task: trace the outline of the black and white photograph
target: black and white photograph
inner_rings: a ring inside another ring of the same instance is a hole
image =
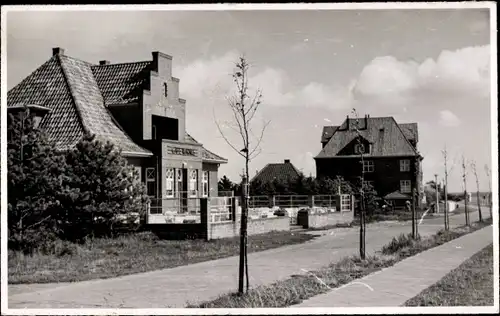
[[[7,315],[300,314],[499,313],[497,42],[496,2],[361,3],[191,4],[149,5],[7,5],[1,7],[1,311]]]

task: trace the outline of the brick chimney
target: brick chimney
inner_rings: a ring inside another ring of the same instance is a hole
[[[59,55],[64,55],[64,49],[59,47],[54,47],[56,48],[52,48],[52,56]]]
[[[366,115],[365,113],[365,126],[364,126],[366,130],[368,127],[368,121],[369,115]]]
[[[109,65],[110,63],[110,61],[106,60],[101,60],[100,62],[99,60],[99,65]]]
[[[285,159],[284,161],[285,165],[286,163],[290,163],[290,159]]]
[[[346,130],[349,130],[349,115],[347,115],[346,124]]]

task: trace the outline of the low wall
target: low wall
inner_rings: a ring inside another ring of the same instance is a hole
[[[350,224],[354,219],[354,211],[347,211],[345,212],[334,212],[322,214],[309,214],[303,213],[298,215],[297,220],[297,224],[302,226],[305,228],[319,228],[341,224]]]
[[[274,218],[269,218],[253,219],[248,221],[247,231],[249,236],[252,235],[267,233],[273,231],[290,231],[290,219],[287,217],[276,217]],[[240,235],[240,227],[241,223],[239,221],[231,222],[211,223],[208,232],[209,239],[231,238]]]
[[[152,232],[161,238],[166,239],[174,240],[195,239],[206,239],[207,233],[206,224],[160,224],[162,225],[154,224],[148,224],[145,229]]]

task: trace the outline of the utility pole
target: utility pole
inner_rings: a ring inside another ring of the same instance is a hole
[[[439,212],[439,188],[437,178],[437,174],[433,175],[435,176],[435,180],[436,194],[435,211],[437,215]]]

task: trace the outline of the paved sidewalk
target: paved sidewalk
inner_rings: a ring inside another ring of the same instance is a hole
[[[452,270],[488,245],[492,243],[493,226],[489,226],[482,229],[421,253],[415,256],[406,259],[393,266],[367,276],[326,293],[312,298],[292,307],[395,307],[400,306],[410,299],[437,282]]]

